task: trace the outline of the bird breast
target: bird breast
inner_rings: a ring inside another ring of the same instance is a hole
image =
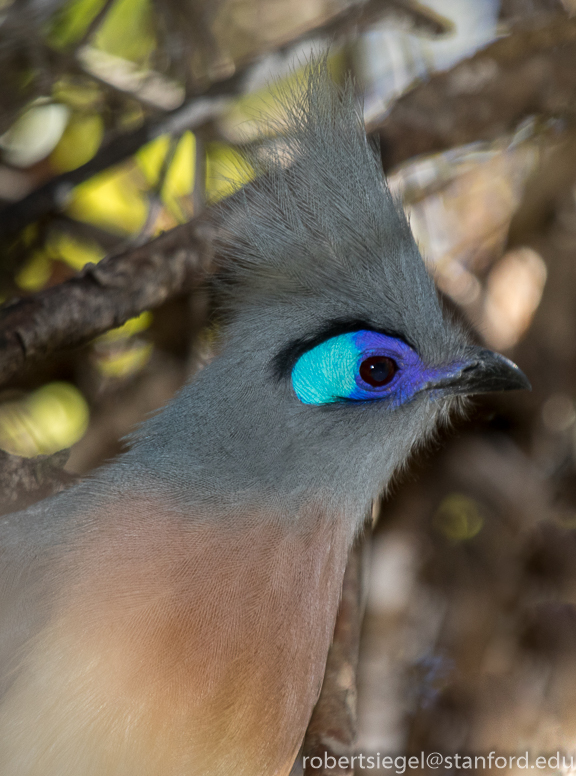
[[[48,622],[30,639],[14,677],[0,704],[0,772],[5,776],[162,776],[285,776],[295,758],[320,687],[336,614],[349,541],[341,516],[328,515],[310,505],[293,521],[257,509],[216,520],[173,511],[156,494],[154,499],[123,500],[103,511],[82,516],[86,527],[70,545],[62,548],[51,572],[43,582],[51,588]]]

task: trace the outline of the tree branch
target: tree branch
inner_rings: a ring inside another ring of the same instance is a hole
[[[145,124],[134,132],[116,137],[98,151],[90,161],[74,170],[57,176],[22,199],[7,206],[0,211],[0,241],[5,240],[18,232],[28,224],[64,207],[73,187],[108,168],[123,161],[148,142],[160,135],[174,133],[188,129],[193,129],[203,124],[221,110],[223,105],[222,98],[217,96],[218,92],[224,92],[224,83],[229,87],[230,92],[239,85],[240,76],[236,75],[208,91],[206,95],[194,100],[169,114],[159,122]]]
[[[511,129],[528,114],[561,115],[573,120],[576,109],[576,21],[562,18],[541,29],[523,30],[494,44],[449,72],[438,75],[400,100],[380,129],[388,167],[416,154],[433,151],[483,138],[491,138]],[[77,346],[149,308],[157,306],[170,296],[190,290],[204,276],[209,263],[212,235],[206,221],[197,219],[174,229],[148,244],[109,258],[60,285],[9,305],[0,310],[0,381],[8,380],[30,361],[66,347]],[[185,120],[182,112],[167,119],[175,132],[175,124]],[[196,101],[187,111],[200,110]]]
[[[553,22],[544,27],[524,29],[496,42],[444,73],[439,73],[398,100],[382,124],[368,127],[369,131],[379,131],[385,169],[389,169],[416,155],[432,153],[479,140],[490,140],[515,129],[522,119],[532,114],[546,118],[559,117],[571,122],[576,119],[576,20],[556,15]]]
[[[164,234],[145,245],[102,260],[98,265],[87,265],[81,273],[58,285],[26,298],[17,300],[0,308],[0,382],[5,382],[31,362],[61,349],[80,345],[148,309],[156,307],[172,296],[189,291],[201,282],[211,261],[212,230],[204,220],[196,219]]]
[[[63,469],[69,457],[69,450],[63,450],[51,455],[44,455],[31,458],[26,458],[10,454],[0,449],[0,515],[23,509],[36,501],[58,492],[69,486],[79,478],[67,472]]]
[[[148,142],[162,134],[182,132],[187,129],[196,129],[220,113],[230,100],[241,93],[246,78],[253,64],[252,60],[238,68],[232,76],[209,86],[201,95],[196,95],[182,106],[165,114],[161,120],[149,121],[135,131],[114,137],[102,147],[90,161],[74,170],[57,176],[22,199],[7,206],[0,211],[0,242],[16,234],[27,225],[63,207],[73,187],[108,168],[125,160]],[[424,9],[412,0],[366,0],[345,9],[321,24],[313,26],[285,41],[277,42],[259,55],[270,53],[278,54],[299,42],[313,36],[324,35],[331,38],[346,33],[352,24],[360,28],[388,15],[411,22],[414,27],[430,33],[445,32],[445,27],[431,14],[425,14]]]
[[[525,115],[542,112],[546,115],[562,115],[573,120],[576,112],[576,20],[563,19],[538,30],[523,31],[499,41],[447,73],[441,74],[400,100],[381,129],[387,167],[420,153],[440,150],[453,145],[496,136],[513,128]],[[194,219],[190,223],[177,227],[148,244],[109,258],[80,275],[62,284],[0,309],[0,381],[7,381],[28,362],[57,350],[81,344],[147,309],[158,305],[170,296],[189,290],[205,275],[209,262],[212,234],[203,219]]]

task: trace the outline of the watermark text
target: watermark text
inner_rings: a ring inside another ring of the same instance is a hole
[[[335,756],[326,752],[321,756],[303,757],[303,767],[309,771],[332,770],[338,768],[343,770],[356,767],[367,770],[375,769],[382,770],[389,770],[400,776],[410,770],[435,769],[449,770],[453,769],[466,770],[482,769],[487,770],[508,770],[513,768],[527,770],[549,770],[560,771],[564,773],[576,771],[576,755],[566,755],[559,752],[549,755],[533,756],[528,752],[518,755],[499,755],[494,751],[484,755],[446,754],[435,752],[428,753],[422,752],[418,755],[407,756],[401,755],[397,756],[383,755],[379,753],[369,755],[360,753],[348,756]]]

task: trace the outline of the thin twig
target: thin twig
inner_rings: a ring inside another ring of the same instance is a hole
[[[194,169],[194,181],[192,195],[191,194],[194,217],[200,215],[206,204],[206,152],[204,140],[202,133],[196,133]]]

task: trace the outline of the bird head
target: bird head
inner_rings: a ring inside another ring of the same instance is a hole
[[[218,209],[220,286],[227,312],[219,355],[181,395],[172,414],[171,437],[187,435],[190,461],[203,449],[212,451],[201,476],[218,476],[219,491],[283,493],[282,497],[322,492],[324,498],[364,505],[382,489],[415,446],[426,439],[459,396],[487,391],[530,387],[523,373],[505,357],[469,344],[461,329],[444,314],[433,283],[421,257],[404,214],[387,187],[377,151],[368,140],[352,86],[335,87],[324,64],[311,65],[304,85],[284,98],[285,123],[282,143],[252,160],[258,179]]]

